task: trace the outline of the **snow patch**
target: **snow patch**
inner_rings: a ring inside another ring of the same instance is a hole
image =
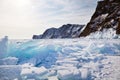
[[[18,58],[14,57],[8,57],[6,58],[0,59],[0,65],[16,65],[18,61]]]

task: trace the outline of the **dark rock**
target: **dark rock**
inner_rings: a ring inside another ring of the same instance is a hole
[[[66,24],[68,25],[64,25],[59,28],[52,28],[48,29],[41,35],[33,35],[33,39],[47,39],[60,38],[78,38],[79,34],[80,34],[82,29],[84,26],[85,25],[71,24]]]
[[[33,35],[33,37],[31,38],[36,39],[40,39],[41,37],[41,35]]]
[[[115,29],[117,34],[120,34],[120,20],[119,22],[120,14],[120,0],[102,0],[104,1],[99,1],[95,12],[92,17],[90,21],[87,25],[85,29],[84,29],[82,33],[80,33],[79,37],[85,36],[89,35],[89,34],[97,31],[101,31],[106,28],[107,30],[107,28],[111,28]]]

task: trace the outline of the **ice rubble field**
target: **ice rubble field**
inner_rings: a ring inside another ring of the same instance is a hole
[[[120,80],[120,40],[118,39],[95,40],[77,39],[58,39],[52,40],[50,39],[46,40],[42,39],[40,40],[10,40],[6,43],[8,43],[7,49],[7,53],[5,52],[4,56],[5,57],[0,59],[0,80]],[[0,46],[0,48],[5,46]],[[3,50],[1,49],[0,49],[1,52]]]

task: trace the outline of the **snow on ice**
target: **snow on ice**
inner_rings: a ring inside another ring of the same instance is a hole
[[[0,52],[2,52],[2,58],[1,56],[0,60],[0,80],[120,80],[120,53],[120,43],[119,39],[92,39],[53,39],[55,40],[47,39],[45,40],[43,39],[39,40],[9,40],[5,42],[3,43],[1,40],[0,45]],[[7,52],[3,50],[4,51],[2,51],[2,47],[7,47]],[[5,46],[6,42],[7,42],[8,46]]]
[[[6,35],[5,38],[1,39],[0,42],[0,59],[5,57],[5,55],[3,55],[7,53],[7,47],[8,37]]]

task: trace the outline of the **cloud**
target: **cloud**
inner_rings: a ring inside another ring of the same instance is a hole
[[[10,36],[10,38],[31,38],[33,34],[40,34],[44,32],[47,28],[54,27],[59,27],[64,24],[70,23],[81,24],[86,24],[90,19],[90,18],[94,11],[96,6],[97,1],[95,0],[0,0],[0,37],[6,35]]]

